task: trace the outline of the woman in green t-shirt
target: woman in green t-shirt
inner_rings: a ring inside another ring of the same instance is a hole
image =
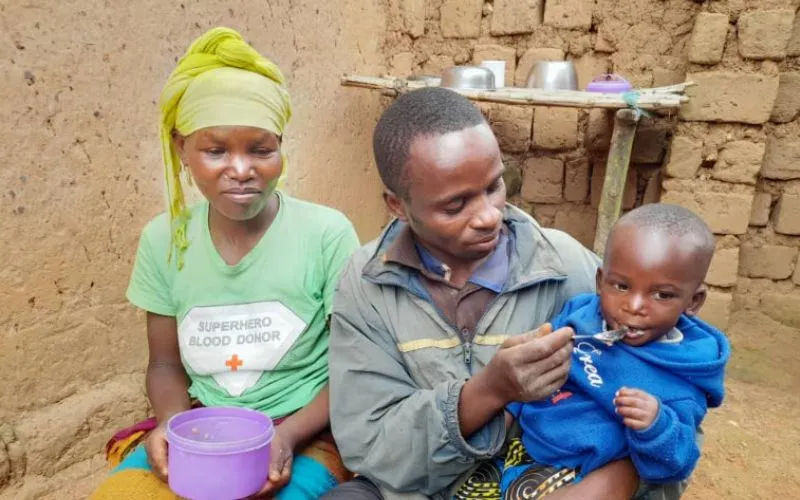
[[[280,69],[249,46],[236,31],[216,27],[195,41],[173,71],[161,95],[161,137],[170,210],[150,222],[142,233],[127,296],[133,304],[146,311],[149,354],[146,385],[155,417],[117,434],[106,448],[113,471],[92,497],[98,499],[142,498],[176,498],[166,486],[167,462],[166,422],[170,417],[195,405],[245,407],[265,412],[277,422],[268,481],[261,494],[284,499],[314,499],[348,476],[327,430],[329,425],[327,374],[328,319],[337,277],[358,242],[352,223],[335,210],[291,198],[277,190],[287,164],[281,150],[282,135],[292,112]],[[206,200],[191,206],[185,205],[180,170],[185,169]]]

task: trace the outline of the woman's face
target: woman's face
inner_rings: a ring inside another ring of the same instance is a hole
[[[198,188],[214,210],[230,220],[245,221],[254,218],[264,210],[282,172],[281,140],[277,135],[259,128],[236,126],[217,126],[199,130],[185,137],[176,133],[174,137],[175,146],[184,166],[188,168]]]

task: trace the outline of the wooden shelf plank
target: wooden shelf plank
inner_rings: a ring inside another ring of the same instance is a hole
[[[631,107],[621,94],[578,91],[550,91],[539,89],[509,87],[493,91],[452,89],[471,100],[516,105],[554,106],[559,107],[622,109]],[[638,108],[646,110],[673,110],[678,108],[689,99],[683,94],[686,88],[694,84],[691,81],[667,87],[636,90],[638,97],[636,104]],[[368,76],[346,75],[341,78],[341,86],[355,87],[381,91],[388,95],[394,96],[426,86],[425,82],[393,78],[385,78]]]

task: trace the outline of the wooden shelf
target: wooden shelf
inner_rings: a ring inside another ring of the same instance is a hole
[[[636,129],[642,115],[637,109],[658,112],[675,112],[688,98],[684,94],[686,88],[692,86],[694,82],[686,82],[672,86],[637,90],[632,95],[578,91],[547,91],[540,89],[518,88],[504,88],[493,91],[484,91],[457,89],[453,90],[473,101],[477,101],[517,105],[566,107],[577,108],[603,108],[616,110],[611,143],[598,210],[598,219],[593,250],[601,257],[611,228],[619,216]],[[403,93],[428,86],[423,82],[394,78],[347,75],[341,78],[341,85],[380,91],[384,94],[395,97]],[[632,97],[636,100],[625,100]]]
[[[560,107],[622,109],[632,107],[622,94],[579,91],[549,91],[538,89],[509,87],[491,91],[451,89],[471,100],[516,105],[551,106]],[[692,81],[666,87],[644,89],[636,89],[636,107],[645,110],[675,110],[689,100],[684,94],[686,88],[693,85]],[[346,75],[341,78],[341,85],[380,91],[387,95],[394,96],[426,86],[425,82],[393,78],[351,75]]]

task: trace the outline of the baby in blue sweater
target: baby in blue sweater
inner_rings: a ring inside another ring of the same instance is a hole
[[[611,461],[629,457],[643,480],[653,483],[673,483],[689,478],[700,456],[695,434],[709,407],[719,407],[723,398],[724,368],[731,352],[725,334],[696,317],[707,295],[704,280],[714,251],[715,239],[703,221],[689,210],[670,204],[647,204],[628,213],[617,221],[609,236],[601,269],[597,272],[597,293],[580,295],[570,300],[552,323],[554,329],[569,325],[580,336],[626,327],[625,338],[611,346],[593,339],[576,339],[568,382],[550,400],[511,404],[508,409],[523,428],[522,444],[536,463],[576,470],[577,480]],[[531,464],[508,467],[502,481],[504,491],[525,483],[523,475],[535,473]]]

